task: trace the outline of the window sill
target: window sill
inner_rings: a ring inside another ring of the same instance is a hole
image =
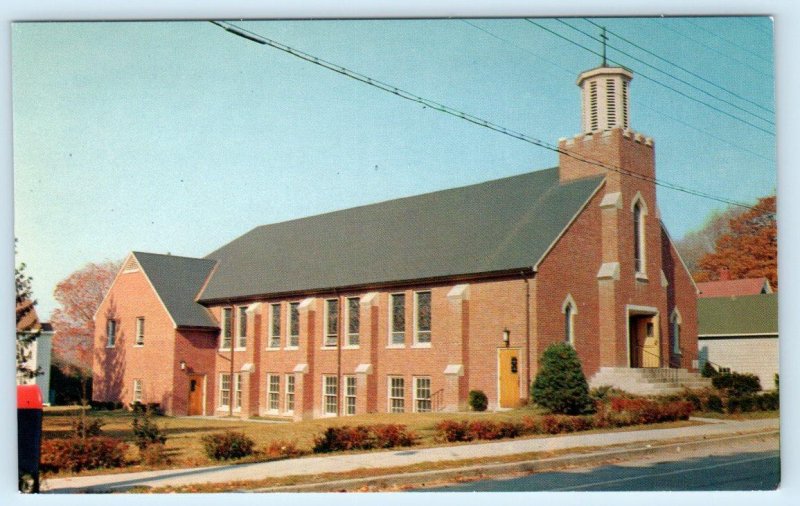
[[[335,345],[324,345],[319,349],[324,350],[335,350],[339,347]]]
[[[239,352],[246,351],[246,347],[235,347],[234,350],[234,352]]]
[[[281,351],[281,348],[279,347],[268,347],[264,350],[271,352]]]
[[[360,345],[346,345],[342,347],[342,349],[347,350],[353,350],[360,349]]]
[[[432,348],[431,343],[414,343],[411,347],[411,348],[424,349],[428,349]]]
[[[299,346],[286,346],[288,347],[284,347],[283,350],[288,351],[294,351],[299,350]]]
[[[106,348],[107,349],[111,349],[115,348],[115,345],[106,345],[105,349]]]
[[[635,276],[636,281],[647,282],[649,281],[649,279],[645,273],[637,272]]]
[[[406,348],[405,344],[390,344],[385,347],[388,349],[402,349]]]
[[[144,346],[144,344],[134,344],[133,347],[136,348],[143,348]]]

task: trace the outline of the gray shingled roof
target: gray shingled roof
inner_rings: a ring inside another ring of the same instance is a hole
[[[598,187],[603,177],[588,178],[560,186],[557,167],[478,184],[364,206],[256,228],[205,257],[219,261],[218,267],[200,297],[201,301],[314,290],[507,271],[533,267]]]
[[[205,307],[194,301],[196,297],[216,263],[212,260],[139,252],[132,252],[140,266],[146,274],[170,315],[178,327],[218,328],[218,325]]]
[[[703,336],[734,336],[746,334],[778,334],[778,298],[777,294],[752,295],[731,297],[703,298],[698,299],[698,335]]]

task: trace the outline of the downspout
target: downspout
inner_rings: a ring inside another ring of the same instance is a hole
[[[237,327],[237,323],[238,321],[236,317],[235,305],[231,304],[231,320],[230,324],[231,328],[229,330],[231,334],[230,349],[230,385],[229,416],[233,418],[233,408],[235,400],[236,386],[236,381],[234,375],[234,339],[235,341],[233,327]]]
[[[341,377],[342,369],[342,318],[343,306],[341,302],[341,297],[337,294],[336,290],[333,291],[336,296],[338,308],[337,315],[337,365],[337,416],[342,416],[342,401],[344,397],[342,389]]]

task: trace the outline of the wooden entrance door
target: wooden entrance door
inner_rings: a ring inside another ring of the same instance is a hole
[[[188,415],[203,415],[204,385],[204,375],[189,375],[188,413]]]
[[[637,315],[631,317],[629,323],[631,354],[631,367],[638,368],[655,368],[660,367],[660,335],[658,315]]]
[[[520,399],[519,376],[519,349],[500,349],[498,352],[499,400],[499,406],[502,408],[513,408],[518,406]]]

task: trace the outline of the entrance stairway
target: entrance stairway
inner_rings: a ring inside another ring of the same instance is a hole
[[[634,394],[643,395],[667,395],[681,392],[685,389],[698,389],[711,387],[711,380],[703,377],[698,372],[691,372],[685,369],[669,368],[628,368],[602,367],[589,381],[590,387],[609,386]]]

